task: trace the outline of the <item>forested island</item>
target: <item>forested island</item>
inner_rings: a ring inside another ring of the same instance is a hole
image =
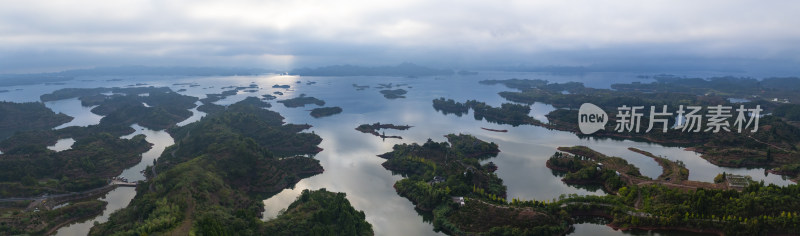
[[[83,106],[98,106],[92,109],[93,113],[104,116],[101,120],[101,125],[122,125],[129,126],[133,124],[138,124],[144,127],[156,130],[164,130],[193,115],[188,109],[196,107],[197,98],[176,93],[165,87],[132,87],[130,88],[104,88],[84,89],[70,88],[57,90],[52,93],[41,95],[41,101],[50,101],[73,98],[78,98]]]
[[[612,219],[609,225],[617,229],[674,230],[731,235],[748,235],[791,234],[800,230],[800,218],[796,215],[800,210],[799,197],[800,189],[796,184],[783,187],[756,182],[743,177],[721,173],[717,183],[700,182],[687,180],[689,172],[678,163],[664,159],[658,160],[664,171],[655,181],[639,175],[637,170],[620,158],[606,156],[585,147],[562,147],[547,162],[548,168],[565,173],[563,181],[578,184],[602,184],[608,192],[615,193],[601,197],[585,196],[570,196],[559,200],[562,207],[573,215],[595,216]],[[655,159],[661,158],[641,150],[632,148],[630,150]]]
[[[365,221],[365,215],[363,211],[356,211],[345,197],[346,193],[336,193],[330,192],[323,188],[315,191],[303,190],[300,196],[286,210],[283,214],[274,219],[267,222],[264,233],[267,235],[285,235],[289,236],[302,235],[373,235],[372,227],[369,223]]]
[[[311,110],[310,115],[315,118],[330,116],[341,113],[342,112],[342,108],[337,106],[338,107],[328,107],[316,108]]]
[[[501,107],[493,107],[483,102],[479,102],[475,100],[469,100],[464,103],[456,102],[451,99],[446,100],[443,98],[433,99],[433,106],[435,110],[440,111],[444,114],[453,114],[460,116],[467,113],[469,109],[473,109],[473,115],[476,120],[485,120],[491,123],[504,124],[509,124],[516,127],[523,124],[542,125],[543,123],[529,116],[530,110],[531,110],[529,106],[512,103],[505,103],[501,104]]]
[[[514,200],[510,205],[506,199],[506,187],[501,179],[493,172],[497,169],[489,164],[481,165],[479,161],[494,157],[499,151],[496,144],[482,141],[470,135],[458,134],[446,135],[448,142],[435,142],[429,139],[425,144],[403,144],[394,146],[393,151],[379,156],[388,159],[382,165],[387,169],[400,174],[406,177],[394,184],[397,193],[412,201],[419,210],[432,213],[434,229],[453,235],[487,234],[496,235],[514,234],[533,235],[553,235],[567,233],[570,220],[559,208],[549,207],[543,202],[531,201],[524,205]]]
[[[381,137],[382,139],[389,138],[395,138],[402,139],[402,136],[388,136],[383,133],[378,133],[378,130],[384,129],[407,130],[413,126],[404,125],[382,124],[378,122],[371,124],[363,124],[358,126],[355,130],[365,133],[369,133],[375,136]]]
[[[290,108],[303,107],[310,104],[314,104],[318,106],[323,106],[325,105],[325,101],[312,97],[307,96],[304,94],[300,94],[298,97],[284,100],[280,100],[276,102],[281,103]]]
[[[402,89],[395,89],[393,90],[387,89],[385,90],[380,90],[380,92],[385,98],[390,99],[405,98],[405,96],[404,96],[407,92],[406,90]]]
[[[396,145],[391,152],[380,156],[388,159],[382,166],[406,177],[394,184],[398,194],[411,200],[419,210],[432,213],[434,228],[452,235],[477,234],[502,235],[542,235],[565,234],[582,217],[598,217],[610,219],[609,226],[616,229],[673,230],[733,235],[790,234],[800,226],[798,198],[800,190],[796,185],[782,187],[751,181],[736,175],[724,175],[720,183],[688,181],[688,171],[681,164],[637,149],[630,150],[658,160],[664,171],[656,180],[640,175],[637,168],[620,158],[607,156],[584,147],[561,147],[547,162],[548,167],[563,174],[563,181],[579,185],[600,185],[611,194],[604,196],[563,195],[557,200],[544,200],[504,199],[505,187],[488,166],[481,166],[477,160],[491,157],[498,151],[495,146],[464,135],[447,135],[449,142],[437,143],[430,140],[424,144],[408,144]],[[731,182],[735,179],[744,179],[746,185],[741,185],[741,181]]]

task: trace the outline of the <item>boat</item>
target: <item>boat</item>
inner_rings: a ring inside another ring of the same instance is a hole
[[[481,129],[482,129],[495,132],[508,132],[508,130],[502,129],[504,130],[493,129],[481,127]]]

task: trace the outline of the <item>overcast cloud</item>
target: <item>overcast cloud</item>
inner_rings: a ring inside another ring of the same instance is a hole
[[[255,67],[280,69],[333,64],[383,65],[409,62],[459,68],[517,65],[581,65],[676,62],[680,64],[726,62],[726,67],[751,63],[776,63],[795,69],[800,63],[800,1],[595,1],[429,1],[423,0],[389,1],[267,1],[245,0],[212,1],[166,0],[88,0],[84,1],[44,0],[0,0],[0,73],[21,72],[121,65],[181,65]]]

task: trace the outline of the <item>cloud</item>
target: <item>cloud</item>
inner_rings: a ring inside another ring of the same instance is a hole
[[[544,1],[393,1],[265,1],[247,0],[213,1],[166,0],[76,1],[48,0],[4,0],[0,13],[0,72],[43,69],[53,67],[83,67],[112,63],[154,64],[163,63],[235,66],[255,66],[282,69],[304,65],[349,63],[372,64],[391,64],[404,61],[433,62],[450,66],[469,66],[493,64],[591,64],[602,60],[661,58],[703,58],[800,61],[800,31],[794,29],[800,22],[800,2],[787,0],[763,2],[749,1]]]

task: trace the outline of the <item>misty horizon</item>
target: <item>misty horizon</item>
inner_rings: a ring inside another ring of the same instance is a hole
[[[158,67],[189,67],[255,68],[280,71],[336,65],[387,66],[408,62],[435,68],[474,70],[512,70],[554,67],[573,67],[591,71],[640,71],[644,72],[703,71],[742,72],[763,75],[786,76],[799,74],[800,34],[793,28],[800,23],[800,2],[782,1],[755,4],[746,2],[710,1],[699,3],[665,1],[644,3],[623,1],[614,3],[541,1],[533,2],[466,2],[452,3],[417,1],[397,3],[351,2],[267,2],[243,0],[223,3],[174,1],[162,2],[127,1],[119,2],[91,1],[79,5],[66,2],[40,1],[13,1],[0,11],[0,74],[55,72],[68,70],[135,65]]]

